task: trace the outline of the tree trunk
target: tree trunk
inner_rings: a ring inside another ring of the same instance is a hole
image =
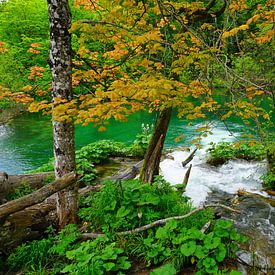
[[[50,59],[52,75],[53,79],[52,84],[52,99],[59,98],[67,100],[72,100],[72,79],[71,36],[69,30],[71,26],[71,15],[69,7],[68,0],[48,0],[48,7],[50,26]],[[74,132],[74,126],[72,121],[56,121],[53,116],[53,132],[54,146],[55,168],[55,175],[57,179],[70,172],[75,171],[75,155]],[[59,224],[60,228],[64,228],[64,226],[70,223],[76,223],[77,219],[77,203],[78,199],[77,192],[77,187],[73,186],[58,193],[57,204],[57,211],[59,219]]]
[[[161,111],[157,120],[153,134],[146,152],[142,169],[140,175],[140,179],[144,181],[145,182],[152,182],[154,177],[155,176],[159,174],[159,165],[161,157],[161,153],[163,148],[164,143],[170,120],[172,111],[172,108],[168,108],[162,111]]]

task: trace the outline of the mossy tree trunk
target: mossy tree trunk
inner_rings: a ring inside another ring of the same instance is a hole
[[[69,31],[71,25],[71,15],[68,0],[48,0],[48,8],[50,27],[50,62],[53,81],[52,82],[52,95],[53,99],[58,98],[67,100],[71,100],[73,96],[72,91],[72,64],[71,35]],[[56,121],[53,116],[53,132],[54,146],[55,168],[55,175],[57,179],[70,172],[75,172],[75,155],[74,132],[74,127],[73,122],[67,121]],[[78,200],[77,191],[77,187],[73,186],[59,192],[57,197],[57,212],[59,220],[59,224],[60,228],[64,228],[68,223],[76,223],[77,219],[77,204]]]
[[[161,111],[157,119],[153,134],[146,152],[142,169],[140,175],[140,179],[146,182],[151,183],[156,175],[159,175],[159,167],[161,156],[162,151],[170,120],[172,111],[172,108],[168,108]]]

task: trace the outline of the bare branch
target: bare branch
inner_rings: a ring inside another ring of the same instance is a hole
[[[241,213],[241,212],[230,207],[226,206],[222,204],[208,204],[210,205],[205,205],[197,208],[190,212],[184,215],[180,216],[176,216],[158,220],[154,222],[138,228],[131,230],[119,232],[116,233],[118,236],[134,234],[145,231],[149,229],[166,223],[172,220],[182,220],[191,216],[205,209],[210,208],[217,208],[217,207],[225,209],[229,211],[237,213]],[[96,233],[84,233],[81,235],[82,239],[87,239],[96,238],[100,236],[105,236],[104,234]]]

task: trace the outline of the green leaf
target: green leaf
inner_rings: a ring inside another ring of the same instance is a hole
[[[131,266],[131,264],[128,260],[127,262],[128,257],[126,256],[121,256],[123,257],[119,257],[119,262],[120,262],[118,266],[118,268],[125,270],[129,269]]]
[[[116,215],[117,218],[121,218],[126,216],[130,213],[130,209],[125,207],[126,206],[123,206],[119,208]]]
[[[107,204],[104,208],[104,210],[114,210],[116,206],[116,201],[115,200],[111,200],[108,205]]]
[[[196,239],[202,240],[201,239],[203,238],[203,234],[199,229],[195,228],[191,228],[188,232],[189,234],[189,238]]]
[[[194,255],[199,259],[200,259],[204,258],[206,254],[204,249],[201,245],[197,245]]]
[[[216,261],[212,258],[208,257],[207,258],[203,260],[203,264],[206,268],[210,268],[216,265]]]
[[[165,264],[165,265],[161,267],[154,270],[155,271],[150,272],[150,275],[175,275],[177,272],[175,268],[172,264]]]
[[[118,268],[120,268],[124,270],[126,270],[130,268],[131,266],[131,264],[128,260],[127,262],[128,257],[124,256],[119,258],[120,264],[119,262]]]
[[[208,237],[207,235],[204,241],[205,247],[209,249],[213,249],[217,247],[218,247],[221,242],[221,238],[219,237],[212,237],[208,235]]]
[[[186,243],[181,246],[180,250],[183,255],[188,257],[189,256],[193,254],[194,254],[194,253],[196,249],[196,243],[195,241],[191,241],[187,243]]]
[[[176,220],[172,220],[168,222],[165,227],[171,230],[176,229],[178,225],[178,221]]]
[[[148,205],[146,204],[158,205],[160,201],[160,198],[156,196],[155,195],[150,193],[145,193],[147,194],[143,194],[140,199],[138,204],[141,205]]]
[[[234,230],[233,229],[230,233],[230,236],[231,240],[239,241],[240,239],[240,234],[239,234]]]
[[[106,271],[110,271],[115,267],[115,263],[109,262],[102,265],[105,267]]]
[[[232,222],[228,220],[219,220],[216,222],[216,226],[220,228],[227,229],[231,228],[232,226]]]
[[[220,244],[218,247],[218,248],[215,254],[216,258],[216,259],[218,262],[222,262],[225,259],[227,251],[226,252],[226,248],[224,244]]]
[[[156,238],[159,239],[165,239],[169,237],[169,232],[166,227],[161,227],[157,229],[156,234]]]

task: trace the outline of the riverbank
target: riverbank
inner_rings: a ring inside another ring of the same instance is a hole
[[[21,115],[27,111],[27,110],[26,106],[20,105],[17,104],[16,107],[12,108],[13,107],[7,108],[1,108],[0,106],[0,126],[3,125],[5,125],[12,121],[15,118]]]

